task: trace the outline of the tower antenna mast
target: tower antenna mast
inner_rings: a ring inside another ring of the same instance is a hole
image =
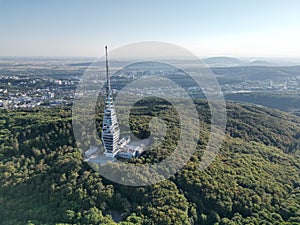
[[[110,93],[111,88],[110,85],[109,71],[108,60],[108,55],[107,46],[105,46],[105,50],[106,62],[106,70],[107,84],[106,91],[107,97]]]

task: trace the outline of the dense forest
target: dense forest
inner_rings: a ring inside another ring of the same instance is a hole
[[[262,105],[268,107],[277,109],[294,114],[295,115],[300,116],[300,100],[297,93],[292,94],[282,93],[277,94],[273,93],[263,92],[255,92],[253,93],[242,93],[228,94],[224,97],[228,100],[252,103]]]
[[[122,224],[159,225],[202,224],[230,225],[249,224],[300,224],[300,121],[299,117],[272,109],[245,104],[227,104],[228,117],[226,135],[220,153],[209,167],[202,172],[199,168],[199,163],[209,135],[209,109],[206,101],[198,100],[196,103],[199,117],[203,124],[203,132],[199,133],[198,149],[184,168],[169,179],[151,186],[133,187],[116,184],[100,176],[84,161],[80,151],[76,146],[73,134],[71,112],[71,108],[60,108],[38,109],[27,111],[18,111],[0,110],[0,224],[6,225],[41,224]],[[141,137],[148,135],[146,123],[149,116],[158,116],[148,114],[145,105],[150,105],[141,103],[132,114],[131,124],[133,133]],[[170,150],[167,143],[163,146],[146,153],[142,158],[131,160],[135,163],[155,162],[162,159]],[[174,114],[166,107],[156,106],[159,114],[163,114],[163,119],[173,121]],[[142,121],[133,116],[145,114]]]

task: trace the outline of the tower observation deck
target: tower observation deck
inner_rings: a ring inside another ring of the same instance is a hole
[[[105,46],[106,62],[106,80],[107,78],[106,87],[106,92],[105,105],[103,121],[102,128],[102,140],[104,147],[104,154],[108,157],[115,157],[119,150],[118,144],[120,136],[120,132],[119,128],[115,109],[113,101],[113,95],[110,84],[109,70],[108,61],[108,57],[107,46]]]

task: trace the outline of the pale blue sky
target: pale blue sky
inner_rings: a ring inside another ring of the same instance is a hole
[[[108,0],[104,1],[88,0],[83,1],[71,0],[0,0],[0,56],[101,56],[103,52],[103,47],[106,43],[112,48],[138,41],[164,41],[180,45],[201,56],[229,55],[231,56],[300,57],[300,1],[296,0],[202,0],[187,1],[175,0]]]

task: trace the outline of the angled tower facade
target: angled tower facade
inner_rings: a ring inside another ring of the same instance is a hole
[[[102,142],[104,146],[105,152],[104,152],[107,157],[113,157],[117,154],[119,150],[118,143],[120,135],[120,132],[117,120],[116,112],[114,107],[112,90],[111,90],[109,74],[108,67],[108,59],[107,46],[105,46],[106,62],[106,75],[107,79],[106,88],[106,94],[105,105],[103,121],[102,128]]]

